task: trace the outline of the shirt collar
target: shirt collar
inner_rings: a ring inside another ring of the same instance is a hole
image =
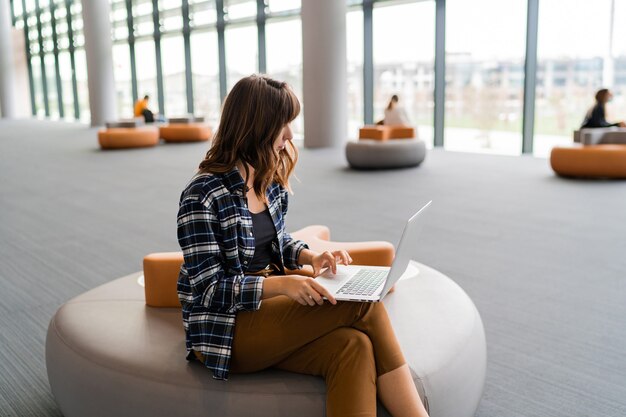
[[[237,167],[235,167],[227,173],[223,174],[224,184],[229,191],[234,194],[244,194],[245,183]]]

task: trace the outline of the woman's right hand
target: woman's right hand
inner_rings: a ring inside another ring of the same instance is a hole
[[[331,304],[335,305],[337,302],[330,292],[313,278],[299,275],[288,275],[281,278],[283,286],[282,294],[285,295],[303,305],[308,305],[313,306],[317,304],[321,306],[324,302],[324,296]]]

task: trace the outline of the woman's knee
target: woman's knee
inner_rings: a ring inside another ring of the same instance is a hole
[[[374,363],[374,352],[372,343],[368,335],[354,328],[345,327],[345,328],[338,329],[338,337],[342,341],[338,344],[343,347],[340,353],[344,360],[347,358],[352,358]]]

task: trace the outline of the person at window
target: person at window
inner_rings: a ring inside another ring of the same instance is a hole
[[[315,277],[327,267],[336,273],[337,263],[349,264],[352,260],[345,250],[319,253],[312,251],[305,242],[294,239],[286,232],[285,221],[288,205],[289,179],[298,158],[290,124],[300,112],[299,101],[288,84],[260,75],[252,75],[238,81],[225,100],[220,122],[212,144],[198,170],[181,194],[177,223],[178,240],[184,256],[177,285],[186,337],[187,360],[198,360],[211,370],[215,379],[227,380],[229,373],[246,373],[272,368],[325,377],[327,385],[327,413],[328,417],[375,416],[377,394],[393,416],[427,416],[412,379],[383,303],[339,302],[312,277],[290,273],[286,269],[298,271],[302,265],[311,265]]]
[[[399,125],[405,126],[409,126],[410,124],[408,117],[405,110],[399,103],[399,98],[397,95],[393,95],[390,100],[385,110],[384,114],[384,118],[379,124],[396,126]]]
[[[146,123],[153,123],[155,119],[152,111],[148,107],[149,99],[149,95],[145,95],[142,99],[137,100],[134,106],[134,117],[143,117]]]
[[[612,93],[607,89],[600,89],[595,96],[596,104],[587,113],[581,128],[591,128],[614,127],[626,127],[626,123],[622,121],[615,123],[609,123],[606,119],[606,105],[613,97]]]

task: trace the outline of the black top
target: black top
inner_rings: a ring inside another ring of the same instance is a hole
[[[255,250],[253,258],[248,268],[248,271],[258,271],[265,268],[269,264],[272,262],[272,243],[276,238],[276,230],[268,208],[266,208],[263,212],[257,213],[250,213],[252,218],[253,226],[253,232],[255,239]]]
[[[586,116],[581,128],[593,128],[610,127],[617,126],[620,124],[616,123],[612,124],[607,122],[605,118],[605,110],[603,105],[596,104],[592,109]]]

